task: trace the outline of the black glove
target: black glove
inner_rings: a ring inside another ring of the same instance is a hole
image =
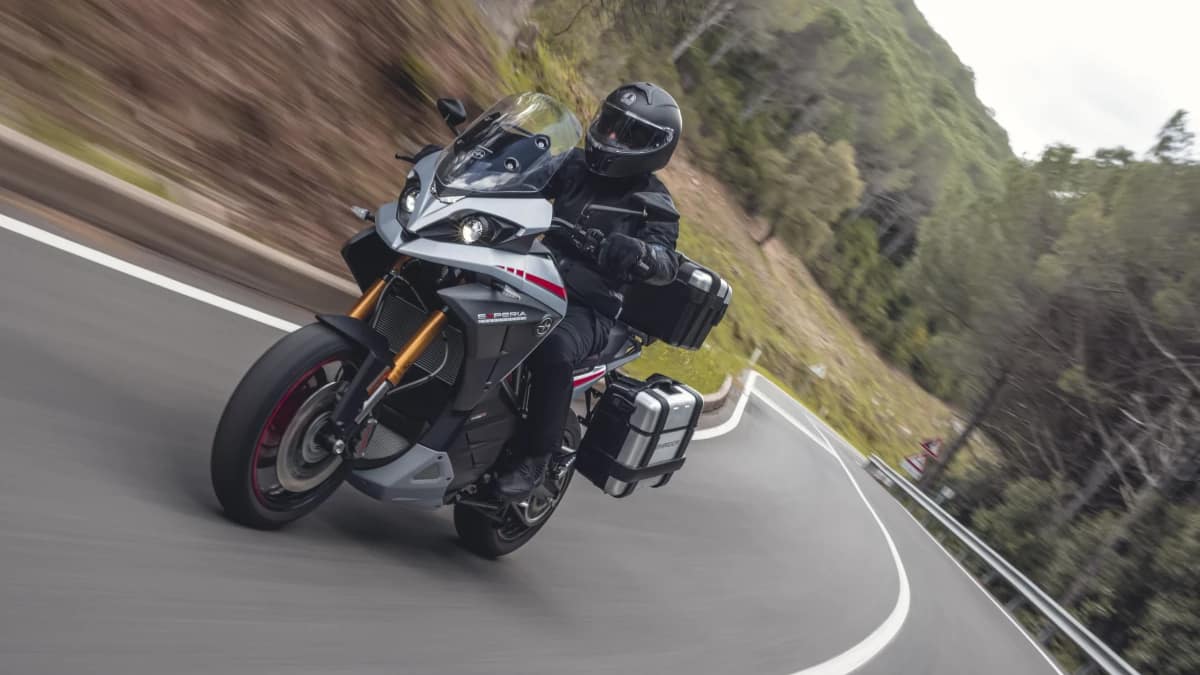
[[[600,247],[598,263],[602,270],[618,279],[627,280],[636,279],[647,270],[644,260],[647,253],[647,244],[641,240],[627,235],[617,233],[608,237]]]

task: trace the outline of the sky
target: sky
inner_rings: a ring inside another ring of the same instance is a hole
[[[1096,148],[1123,145],[1142,155],[1153,143],[1155,134],[1177,108],[1189,110],[1190,129],[1200,133],[1200,0],[916,0],[917,6],[965,64],[975,70],[977,93],[984,104],[994,109],[999,123],[1007,130],[1015,153],[1035,158],[1048,143],[1065,142],[1090,155]]]

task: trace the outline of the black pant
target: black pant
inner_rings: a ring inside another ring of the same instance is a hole
[[[532,456],[545,455],[561,447],[564,421],[569,410],[573,391],[573,373],[583,360],[602,351],[606,343],[613,320],[601,315],[582,303],[571,303],[562,321],[525,362],[531,373],[531,385],[528,415],[525,425],[523,437],[513,452]]]

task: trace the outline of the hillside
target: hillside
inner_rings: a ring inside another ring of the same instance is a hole
[[[781,217],[778,229],[799,244],[821,244],[831,225],[796,216],[772,201],[776,161],[794,136],[816,135],[822,145],[849,143],[863,188],[860,199],[851,200],[854,215],[874,220],[885,256],[897,262],[911,254],[919,221],[937,208],[944,195],[955,190],[997,188],[1003,163],[1012,158],[1006,135],[975,95],[973,74],[929,26],[911,0],[858,0],[849,3],[820,0],[744,0],[722,3],[603,3],[612,8],[576,14],[581,5],[571,0],[545,0],[539,4],[539,19],[550,45],[576,57],[593,79],[643,78],[662,80],[680,90],[691,115],[687,138],[707,165],[739,192],[748,208]],[[613,50],[605,45],[631,43],[638,48]],[[726,13],[705,15],[716,6]]]
[[[677,91],[685,112],[685,139],[693,164],[727,185],[726,193],[745,211],[720,224],[709,216],[694,223],[714,237],[758,242],[761,256],[789,256],[779,272],[784,287],[806,289],[786,302],[774,302],[776,285],[765,285],[748,312],[770,306],[762,322],[734,313],[735,354],[763,346],[769,365],[870,446],[911,447],[912,440],[894,432],[895,426],[926,426],[910,408],[899,425],[885,414],[909,397],[904,388],[877,387],[871,377],[895,372],[872,355],[855,378],[838,371],[836,385],[814,376],[809,368],[844,362],[852,352],[879,349],[887,359],[942,394],[955,394],[953,369],[935,353],[938,327],[914,298],[906,278],[922,242],[938,232],[926,227],[956,218],[967,199],[1000,191],[1006,164],[1013,160],[1007,136],[975,94],[973,74],[930,27],[911,0],[729,0],[725,2],[625,2],[581,3],[570,0],[543,0],[535,5],[541,41],[576,64],[595,88],[622,79],[652,79]],[[827,323],[810,319],[825,313],[797,298],[814,295],[833,299],[854,324],[850,330],[804,331]],[[814,350],[835,334],[840,354]],[[743,249],[741,260],[755,259],[751,249]],[[860,332],[875,346],[865,348]]]
[[[180,199],[261,239],[340,273],[335,250],[356,224],[343,211],[348,203],[377,203],[389,198],[401,178],[391,153],[446,136],[430,105],[436,95],[458,95],[475,111],[507,90],[541,87],[569,101],[583,118],[591,115],[596,93],[617,77],[599,72],[579,52],[562,48],[562,40],[591,23],[600,32],[621,30],[621,14],[583,14],[569,33],[552,38],[553,2],[535,8],[539,29],[522,28],[510,10],[479,14],[472,3],[447,0],[433,4],[377,1],[295,11],[292,3],[217,6],[197,1],[175,3],[170,13],[119,0],[75,6],[16,1],[0,9],[0,112],[11,124],[145,187]],[[921,436],[949,434],[950,411],[881,360],[814,282],[788,236],[759,246],[754,240],[776,225],[775,213],[756,207],[728,172],[713,166],[711,138],[720,131],[720,118],[704,114],[703,88],[683,87],[679,70],[665,75],[688,107],[688,146],[665,176],[685,213],[683,248],[729,275],[738,289],[733,312],[705,350],[695,354],[659,352],[645,366],[665,366],[706,388],[741,366],[756,346],[764,348],[763,364],[862,445],[895,457],[909,451]],[[792,200],[817,215],[831,213],[813,194],[797,193]],[[481,38],[497,19],[516,47]],[[853,30],[869,43],[873,24],[865,7]],[[747,124],[760,135],[783,118],[773,115]],[[823,157],[826,140],[812,146],[813,158]],[[844,152],[840,161],[853,172],[853,152]],[[654,67],[673,71],[666,56]],[[526,3],[516,1],[507,6],[518,13]],[[854,188],[858,177],[841,182]]]
[[[1005,133],[975,94],[974,75],[930,27],[911,0],[728,0],[724,2],[609,2],[585,5],[570,0],[541,0],[536,13],[545,43],[577,63],[594,83],[637,77],[661,81],[680,93],[689,125],[684,135],[698,165],[722,180],[743,208],[766,224],[749,234],[760,242],[778,238],[810,267],[823,288],[888,359],[938,393],[964,402],[966,385],[956,387],[953,369],[933,352],[938,324],[913,298],[910,265],[922,244],[939,233],[927,226],[960,217],[963,206],[977,194],[995,194],[1001,189],[1006,164],[1014,160]],[[634,45],[629,49],[608,50],[610,44]]]

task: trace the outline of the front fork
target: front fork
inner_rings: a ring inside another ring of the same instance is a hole
[[[333,418],[337,436],[347,442],[337,447],[346,447],[370,416],[376,405],[399,384],[407,372],[420,356],[440,335],[449,315],[444,308],[430,314],[411,338],[389,361],[383,358],[378,349],[368,349],[366,358],[335,408]],[[365,324],[380,301],[393,271],[370,286],[348,312],[349,317]],[[408,259],[402,259],[394,269],[400,269]]]

